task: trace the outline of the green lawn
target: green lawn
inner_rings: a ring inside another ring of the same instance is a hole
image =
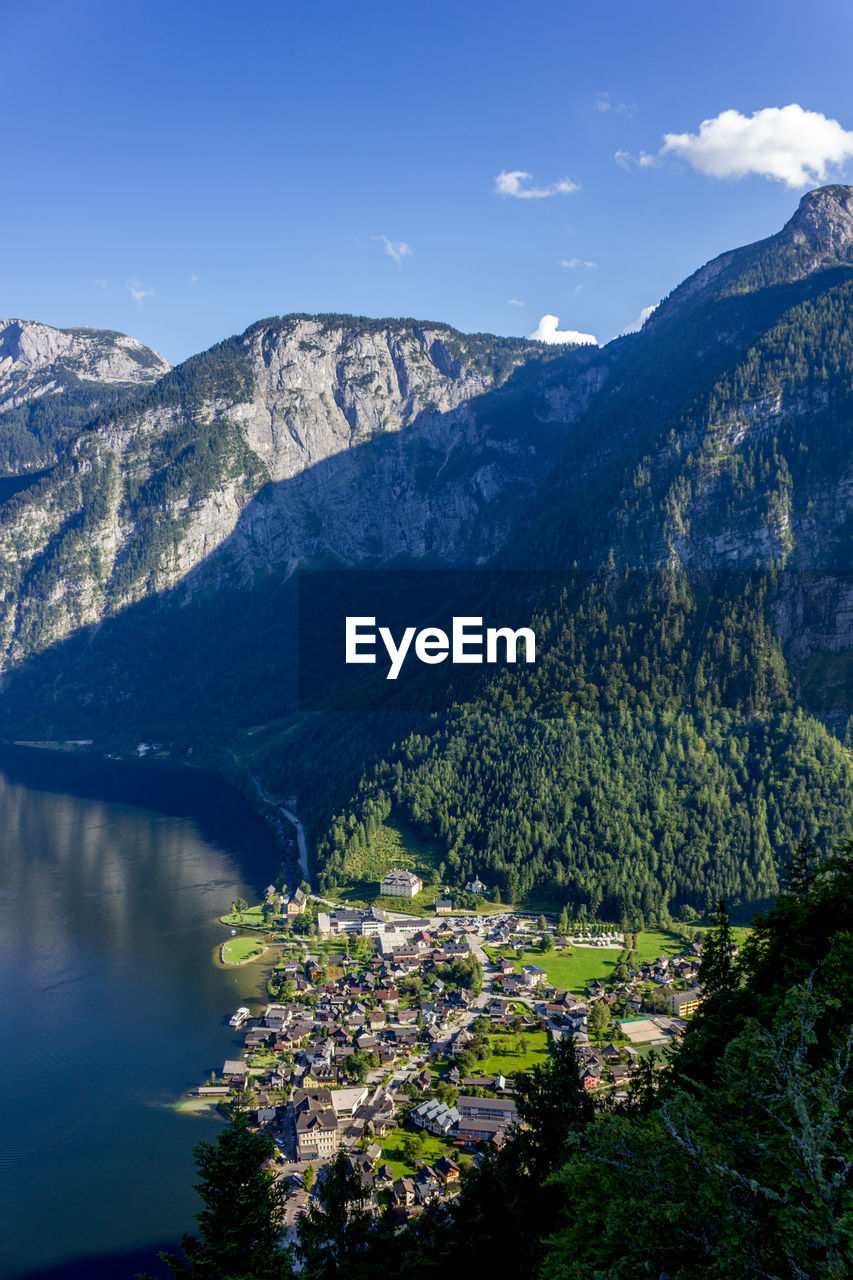
[[[245,963],[262,955],[265,949],[264,943],[255,937],[239,937],[228,940],[223,944],[221,953],[223,962],[227,964],[238,964]]]
[[[220,917],[220,922],[230,927],[245,928],[262,928],[264,923],[261,905],[257,905],[239,913],[228,913]]]
[[[689,949],[690,944],[684,941],[674,933],[667,931],[647,931],[638,934],[638,944],[635,958],[641,961],[655,960],[662,955],[672,956],[682,954]]]
[[[263,1070],[274,1067],[281,1059],[272,1049],[263,1049],[254,1051],[248,1055],[247,1060],[250,1066],[256,1069]]]
[[[549,1054],[547,1032],[543,1031],[521,1032],[527,1042],[525,1054],[515,1053],[516,1034],[489,1035],[488,1039],[493,1051],[491,1056],[477,1063],[474,1074],[487,1076],[500,1074],[508,1076],[527,1070],[544,1062]]]
[[[657,1066],[665,1064],[667,1051],[671,1043],[670,1041],[665,1043],[655,1044],[647,1043],[632,1046],[640,1059],[644,1060],[654,1054]]]
[[[402,1144],[403,1133],[407,1131],[402,1129],[390,1135],[382,1142],[382,1152],[380,1163],[389,1163],[394,1171],[394,1178],[414,1176],[415,1168],[406,1162],[403,1155]],[[458,1160],[458,1151],[437,1137],[422,1130],[423,1142],[420,1158],[431,1165],[443,1155],[448,1155],[450,1159]]]
[[[347,943],[345,938],[341,937],[337,937],[325,940],[314,939],[310,943],[312,951],[331,957],[334,956],[338,961],[347,956]]]
[[[521,960],[516,960],[515,954],[511,953],[519,972],[523,964],[535,964],[545,970],[550,985],[579,994],[585,994],[588,982],[595,980],[610,982],[613,970],[621,953],[614,949],[605,950],[592,947],[573,947],[571,951],[525,952]],[[668,931],[648,931],[639,934],[636,958],[641,961],[652,960],[663,954],[672,956],[684,953],[689,946],[675,934]],[[488,952],[494,956],[498,953],[488,947]]]
[[[535,964],[545,970],[548,982],[555,987],[568,990],[578,994],[585,994],[588,981],[597,979],[609,981],[620,952],[613,950],[599,950],[595,948],[573,948],[571,952],[525,952],[520,960],[514,960],[519,973],[523,964]]]

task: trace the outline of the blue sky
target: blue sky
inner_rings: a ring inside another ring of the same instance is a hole
[[[433,4],[252,1],[243,4],[149,0],[31,0],[26,7],[1,0],[0,86],[7,154],[0,211],[0,315],[120,329],[134,334],[176,362],[269,314],[332,311],[444,320],[464,330],[528,335],[545,313],[559,317],[560,328],[611,338],[711,256],[779,229],[808,187],[853,175],[853,82],[849,72],[853,11],[844,3],[777,3],[531,3],[432,0]],[[793,103],[808,115],[759,114]]]

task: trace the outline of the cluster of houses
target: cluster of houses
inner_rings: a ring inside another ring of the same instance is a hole
[[[285,956],[277,967],[279,977],[291,980],[293,999],[269,1004],[262,1020],[245,1031],[245,1046],[249,1059],[230,1060],[222,1070],[226,1086],[241,1088],[249,1081],[266,1093],[293,1087],[338,1089],[351,1083],[348,1058],[369,1053],[384,1072],[406,1061],[415,1053],[460,1055],[474,1037],[459,1024],[475,998],[471,990],[446,986],[435,970],[461,958],[470,959],[471,954],[465,928],[449,921],[409,917],[404,921],[387,922],[382,912],[340,910],[318,918],[321,934],[332,937],[351,932],[376,938],[380,952],[361,964],[342,964],[347,971],[327,982],[324,965],[316,957]],[[417,975],[422,990],[403,999],[397,984]],[[252,1064],[259,1054],[266,1064],[262,1070]]]
[[[318,915],[318,933],[329,939],[352,935],[375,940],[356,963],[338,952],[325,960],[292,951],[276,966],[280,977],[288,979],[292,995],[269,1003],[261,1020],[244,1027],[245,1056],[224,1063],[222,1085],[205,1087],[199,1092],[214,1093],[251,1088],[257,1092],[257,1122],[273,1134],[285,1159],[322,1164],[344,1148],[369,1197],[387,1191],[401,1212],[416,1212],[431,1200],[454,1195],[460,1183],[453,1150],[487,1142],[500,1146],[517,1117],[510,1084],[504,1077],[464,1075],[463,1056],[476,1040],[469,1026],[476,1016],[486,1017],[492,1027],[542,1027],[542,1020],[529,1010],[520,1017],[500,995],[474,1010],[474,992],[441,979],[442,967],[472,956],[467,927],[456,919],[391,918],[381,911],[340,909]],[[412,1127],[440,1136],[446,1145],[443,1157],[430,1164],[419,1161],[412,1177],[396,1178],[382,1159],[382,1143],[407,1118]],[[445,1084],[462,1091],[451,1107],[433,1097],[438,1078],[424,1063],[438,1059],[448,1062]],[[339,956],[341,973],[328,977],[327,963]],[[376,1070],[364,1084],[367,1063]]]
[[[327,1088],[296,1089],[287,1107],[284,1122],[290,1130],[300,1160],[314,1162],[329,1159],[342,1147],[347,1151],[352,1166],[359,1178],[368,1202],[375,1205],[379,1192],[388,1192],[395,1203],[404,1211],[453,1195],[459,1186],[460,1166],[444,1154],[432,1166],[420,1161],[413,1177],[395,1178],[392,1166],[382,1162],[382,1147],[374,1138],[384,1136],[398,1125],[398,1104],[392,1091],[379,1086],[372,1092],[367,1088],[331,1090]]]
[[[625,1026],[641,1011],[644,985],[651,983],[666,996],[675,1030],[687,1027],[683,1019],[696,1009],[703,995],[696,983],[701,946],[684,956],[658,958],[610,989],[603,982],[591,981],[584,997],[552,987],[543,967],[509,958],[493,962],[488,997],[474,1008],[474,992],[443,981],[441,967],[471,955],[470,925],[441,914],[424,919],[380,910],[340,908],[318,913],[317,931],[321,939],[368,938],[372,945],[358,947],[358,963],[341,955],[338,976],[327,977],[328,960],[291,951],[277,966],[279,976],[290,979],[292,996],[269,1004],[261,1021],[245,1030],[245,1057],[224,1063],[222,1085],[201,1089],[209,1094],[253,1087],[257,1092],[257,1121],[272,1132],[287,1159],[322,1164],[344,1148],[370,1199],[386,1191],[402,1213],[415,1212],[432,1200],[454,1195],[460,1182],[453,1149],[489,1143],[499,1148],[518,1119],[511,1082],[500,1076],[469,1076],[474,1017],[487,1019],[490,1029],[520,1032],[547,1027],[554,1038],[573,1037],[585,1089],[618,1088],[627,1082],[637,1051],[622,1042],[594,1048],[589,1037],[594,1004],[603,1000]],[[418,1161],[414,1176],[398,1178],[382,1159],[382,1141],[404,1121],[443,1140],[446,1153],[431,1165]],[[477,928],[487,930],[490,943],[531,946],[531,932],[509,913]],[[423,886],[415,874],[394,868],[381,882],[383,895],[413,898]],[[295,916],[305,910],[305,894],[297,889],[281,910]],[[425,1063],[439,1059],[448,1063],[443,1090]],[[623,938],[615,936],[604,945],[619,945]],[[593,937],[576,945],[595,945]]]
[[[409,1116],[415,1125],[447,1140],[476,1144],[485,1141],[499,1147],[505,1140],[507,1129],[519,1121],[513,1097],[468,1096],[460,1094],[452,1107],[435,1099],[426,1100],[414,1107]]]
[[[459,1188],[460,1178],[460,1167],[447,1156],[443,1156],[432,1165],[421,1164],[412,1178],[404,1177],[394,1181],[392,1189],[394,1201],[401,1210],[407,1210],[415,1206],[424,1206],[433,1201],[452,1197]],[[386,1166],[386,1175],[391,1172],[390,1167]]]
[[[642,965],[636,973],[607,992],[605,983],[591,984],[590,991],[596,998],[605,998],[610,1005],[617,1003],[624,1006],[626,1016],[639,1015],[643,1007],[642,989],[651,982],[660,990],[671,1013],[679,1019],[695,1012],[704,996],[697,982],[701,960],[702,944],[696,943],[691,946],[692,954],[670,957],[664,955]]]

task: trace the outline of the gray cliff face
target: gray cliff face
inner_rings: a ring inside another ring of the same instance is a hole
[[[253,450],[264,463],[272,481],[288,479],[309,466],[369,440],[380,433],[400,431],[425,414],[447,414],[490,389],[494,379],[474,372],[447,351],[441,329],[419,328],[365,332],[330,327],[317,320],[299,319],[279,333],[263,330],[248,334],[246,344],[257,391],[250,405],[238,408],[237,417]]]
[[[492,360],[487,338],[468,339],[442,326],[292,317],[254,327],[235,342],[231,358],[240,372],[242,393],[205,386],[201,396],[184,393],[131,404],[80,435],[48,480],[0,508],[0,620],[7,663],[147,596],[180,586],[182,599],[211,586],[244,586],[268,571],[287,576],[299,563],[377,564],[399,557],[464,564],[480,563],[497,551],[549,468],[571,423],[596,393],[605,375],[595,350],[560,356],[568,371],[558,393],[543,394],[512,412],[513,371],[538,358],[554,358],[537,344],[504,341],[500,360]]]
[[[495,374],[466,362],[465,354],[449,350],[447,329],[423,325],[360,334],[302,319],[287,334],[254,333],[247,342],[256,386],[251,402],[236,407],[232,416],[272,482],[246,513],[228,544],[228,557],[202,567],[207,575],[242,565],[244,574],[257,568],[331,558],[347,564],[374,563],[397,557],[434,557],[448,563],[480,563],[494,553],[509,534],[522,502],[533,495],[562,441],[566,425],[595,390],[580,368],[556,407],[551,401],[541,404],[541,421],[531,422],[523,412],[511,427],[498,421],[500,402],[488,398],[496,386]],[[517,366],[536,350],[519,343]]]
[[[853,188],[835,185],[811,191],[803,197],[797,210],[781,233],[781,237],[789,235],[793,243],[808,248],[814,269],[834,262],[853,263]]]
[[[0,320],[0,413],[62,388],[69,376],[87,383],[146,385],[169,371],[170,366],[159,354],[146,347],[136,339],[123,334],[87,328],[61,329],[26,320]]]
[[[536,343],[460,333],[440,324],[294,315],[265,321],[170,372],[159,357],[122,336],[9,322],[0,327],[0,395],[35,403],[66,376],[96,388],[136,379],[140,393],[68,428],[49,475],[34,469],[31,487],[0,503],[0,661],[7,666],[152,595],[181,604],[211,590],[285,579],[300,565],[483,564],[513,545],[532,566],[542,545],[594,570],[611,547],[622,564],[642,569],[679,561],[689,572],[788,570],[773,607],[776,628],[801,666],[853,649],[853,588],[848,585],[853,464],[844,432],[853,410],[851,302],[853,273],[853,188],[829,187],[810,193],[778,236],[716,258],[669,296],[639,333],[607,347],[553,350]]]

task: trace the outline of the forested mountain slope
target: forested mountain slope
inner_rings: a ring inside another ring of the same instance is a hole
[[[478,872],[511,899],[550,892],[575,907],[614,917],[665,919],[670,911],[709,908],[721,894],[741,905],[773,896],[781,851],[821,830],[846,830],[852,796],[849,752],[825,725],[796,709],[799,703],[824,715],[843,737],[851,709],[851,425],[853,421],[853,310],[851,193],[835,187],[809,195],[783,233],[712,263],[667,299],[641,334],[618,343],[608,379],[537,496],[536,509],[497,559],[502,565],[549,565],[556,578],[538,607],[537,633],[548,638],[536,669],[494,679],[475,698],[402,739],[362,783],[354,802],[336,816],[320,845],[325,882],[347,879],[347,864],[378,822],[392,812],[439,838],[442,876],[457,884]]]

